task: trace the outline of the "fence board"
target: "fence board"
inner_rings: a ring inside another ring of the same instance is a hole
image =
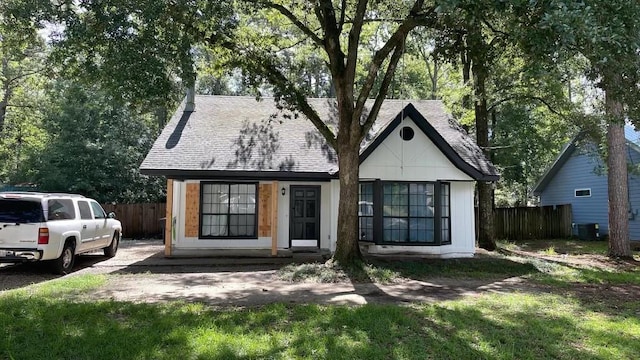
[[[572,234],[572,227],[571,204],[540,207],[528,207],[498,208],[494,209],[494,223],[495,235],[497,239],[521,240],[538,239],[569,238]],[[142,204],[102,204],[103,208],[108,212],[112,211],[116,213],[117,217],[122,223],[124,236],[128,238],[139,238],[162,237],[163,225],[161,219],[165,218],[166,203],[144,203]],[[476,210],[476,231],[478,226],[477,208]]]
[[[140,204],[101,204],[107,213],[113,211],[122,224],[124,237],[129,238],[149,238],[153,237],[158,238],[162,238],[163,225],[162,220],[165,216],[165,203],[144,203]]]
[[[523,240],[534,239],[541,239],[564,238],[570,237],[572,233],[571,222],[571,204],[563,205],[537,207],[528,207],[498,208],[494,209],[494,219],[495,235],[497,239]]]

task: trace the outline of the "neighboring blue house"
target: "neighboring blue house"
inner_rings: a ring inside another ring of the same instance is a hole
[[[599,237],[608,234],[608,183],[604,161],[593,150],[589,150],[589,145],[574,138],[561,152],[559,156],[541,178],[533,190],[534,195],[540,196],[540,206],[571,204],[574,227],[574,234],[578,235],[578,224],[599,224]],[[629,231],[631,240],[640,240],[640,221],[638,210],[640,206],[640,175],[630,173],[629,178]],[[632,165],[640,165],[640,132],[635,131],[631,125],[625,125],[625,136],[627,140],[628,162]]]

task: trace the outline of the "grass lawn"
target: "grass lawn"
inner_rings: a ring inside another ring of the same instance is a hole
[[[379,359],[637,359],[640,353],[640,297],[608,297],[607,293],[594,297],[575,289],[596,283],[623,288],[640,284],[638,269],[599,270],[588,266],[564,265],[558,262],[507,255],[497,255],[477,262],[457,260],[404,264],[386,262],[369,266],[359,274],[366,280],[378,277],[391,281],[400,277],[426,278],[428,273],[441,277],[489,277],[522,276],[532,281],[531,291],[488,294],[432,304],[341,306],[277,304],[250,308],[214,308],[201,304],[178,302],[151,304],[109,301],[81,302],[76,296],[101,286],[110,275],[86,275],[69,277],[0,293],[0,359]],[[327,271],[329,282],[339,272]],[[302,272],[318,274],[312,268]],[[295,272],[291,268],[282,275]]]

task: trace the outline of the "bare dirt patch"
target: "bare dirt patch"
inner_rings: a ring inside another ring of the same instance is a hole
[[[77,276],[83,274],[109,274],[108,282],[100,288],[83,295],[80,300],[112,300],[137,302],[196,301],[218,306],[252,306],[276,302],[295,303],[342,304],[391,303],[400,304],[434,302],[490,293],[531,292],[545,292],[570,293],[588,302],[590,298],[613,298],[616,303],[640,298],[640,287],[634,285],[616,286],[593,284],[577,284],[562,289],[535,284],[524,277],[506,275],[500,278],[486,279],[436,278],[420,279],[403,278],[390,284],[361,283],[348,280],[332,283],[287,282],[278,277],[277,270],[288,263],[291,259],[201,258],[179,259],[165,259],[162,241],[123,241],[117,256],[109,260],[100,255],[81,256],[78,260],[78,270],[68,276]],[[533,251],[513,250],[510,255],[533,258],[576,266],[617,271],[626,271],[637,269],[639,263],[616,261],[601,255],[546,255]],[[59,277],[48,274],[42,267],[21,266],[0,268],[0,291],[52,280]],[[480,251],[478,257],[485,259],[496,255]]]

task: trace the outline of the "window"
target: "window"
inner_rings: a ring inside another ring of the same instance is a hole
[[[254,183],[202,183],[201,188],[201,206],[200,237],[205,238],[255,238],[257,233],[256,195],[258,186]]]
[[[361,183],[359,187],[359,200],[358,204],[359,224],[359,240],[364,241],[373,241],[373,220],[374,222],[373,213],[373,183]]]
[[[440,240],[441,244],[451,244],[450,229],[451,220],[450,217],[450,183],[441,183],[440,186],[441,201],[440,204],[441,212],[440,216],[441,222],[441,236]]]
[[[451,243],[450,188],[450,183],[438,182],[385,182],[378,181],[370,183],[361,183],[359,194],[359,240],[372,241],[379,244],[392,244],[439,245]]]
[[[101,206],[97,203],[92,201],[93,202],[90,202],[91,207],[93,210],[95,220],[96,219],[105,219],[106,217],[106,215],[104,211]]]
[[[575,197],[591,197],[591,189],[589,188],[585,188],[587,189],[575,189]]]
[[[51,221],[60,220],[75,219],[75,211],[73,201],[69,199],[52,199],[48,201],[48,220]]]
[[[91,212],[90,207],[87,201],[78,201],[78,206],[80,214],[81,219],[86,220],[94,219],[93,218]]]
[[[19,223],[32,223],[43,222],[44,220],[42,208],[40,201],[17,199],[0,199],[0,222]]]

